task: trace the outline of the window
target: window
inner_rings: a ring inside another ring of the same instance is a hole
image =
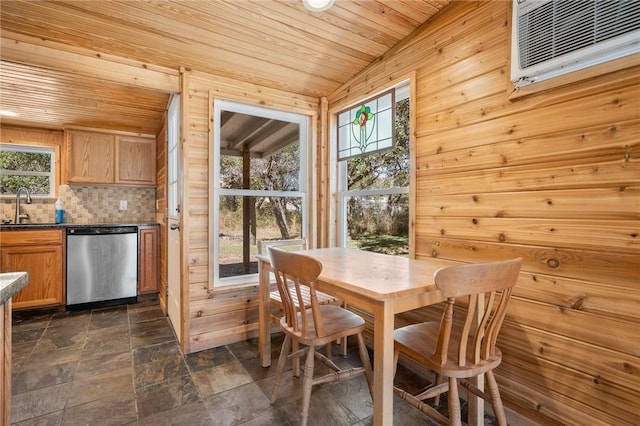
[[[258,240],[272,240],[306,238],[309,206],[307,169],[308,160],[308,117],[224,101],[216,101],[214,105],[214,119],[217,128],[214,133],[213,192],[213,214],[211,246],[213,250],[213,281],[216,286],[255,282],[257,275],[257,262],[255,258]]]
[[[42,147],[8,144],[0,144],[0,194],[4,196],[14,196],[20,187],[26,187],[33,196],[53,197],[55,193],[55,152],[53,147]]]
[[[346,158],[338,161],[338,245],[405,256],[409,256],[409,222],[410,202],[409,195],[410,173],[410,110],[409,85],[405,84],[392,90],[393,105],[385,107],[385,111],[393,111],[393,115],[378,121],[377,133],[389,141],[392,134],[394,143],[374,152]],[[344,111],[367,111],[368,101],[352,106]],[[349,120],[341,120],[339,112],[337,133],[347,134],[340,126]],[[377,105],[369,109],[372,113],[380,104],[375,97]],[[353,127],[359,126],[358,121],[353,120]]]
[[[180,117],[179,111],[180,99],[180,95],[174,95],[169,105],[168,112],[168,127],[167,154],[168,160],[167,175],[167,204],[169,217],[175,218],[179,215],[180,184],[179,161]]]

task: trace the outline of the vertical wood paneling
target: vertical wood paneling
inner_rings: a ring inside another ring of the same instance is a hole
[[[525,260],[500,343],[505,360],[496,372],[506,404],[523,412],[537,412],[550,420],[569,425],[600,424],[637,424],[640,407],[640,362],[638,358],[640,335],[640,192],[640,66],[636,66],[510,100],[509,95],[510,2],[457,2],[404,42],[328,97],[330,108],[380,88],[401,69],[417,71],[416,115],[416,256],[470,262],[522,256]],[[396,318],[399,324],[437,318],[434,308],[424,308]]]

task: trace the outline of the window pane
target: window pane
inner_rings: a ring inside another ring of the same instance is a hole
[[[255,257],[257,250],[257,240],[262,239],[285,239],[300,238],[302,234],[302,199],[298,197],[265,197],[221,196],[219,207],[219,278],[257,273],[257,264]],[[245,263],[244,256],[245,240],[249,250],[249,260]],[[245,218],[244,211],[248,211]]]
[[[395,91],[391,90],[364,102],[360,105],[338,113],[338,160],[344,160],[353,156],[369,154],[383,150],[392,148],[394,144],[393,130]]]
[[[393,149],[364,156],[356,157],[347,160],[348,167],[347,186],[348,190],[379,189],[397,187],[407,187],[409,183],[410,162],[409,151],[409,100],[406,99],[397,103],[396,108],[396,117],[394,129],[396,139],[396,143]]]
[[[179,135],[179,101],[179,97],[177,96],[171,100],[168,111],[168,138],[167,142],[168,146],[167,173],[167,200],[168,216],[173,217],[178,216],[178,204],[180,195],[179,180]]]
[[[394,195],[359,197],[348,197],[347,202],[347,245],[365,250],[398,255],[408,255],[408,231],[409,201],[408,194],[396,194]]]
[[[51,155],[47,153],[1,150],[0,153],[0,168],[13,171],[20,171],[49,172],[51,168]]]
[[[13,145],[0,145],[0,194],[5,195],[14,195],[20,187],[25,187],[29,189],[32,195],[48,196],[53,194],[54,180],[53,159],[53,149],[36,147]]]
[[[385,145],[390,146],[391,142],[390,140],[392,136],[393,132],[393,121],[392,110],[388,109],[378,114],[378,119],[379,121],[377,131],[378,129],[378,143],[383,149]]]
[[[387,110],[391,108],[391,103],[393,99],[391,93],[387,93],[387,94],[377,99],[377,105],[378,111],[380,111]]]
[[[46,176],[28,176],[6,175],[3,172],[0,176],[0,193],[3,195],[15,195],[20,187],[25,187],[29,190],[31,195],[40,195],[44,196],[49,195],[50,179]]]
[[[299,191],[300,187],[299,176],[299,143],[294,143],[281,151],[266,158],[250,158],[249,189],[256,190],[281,191]],[[243,168],[243,158],[238,156],[222,155],[220,165],[220,180],[221,187],[231,189],[244,189]]]

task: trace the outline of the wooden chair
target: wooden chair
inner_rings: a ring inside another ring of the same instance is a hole
[[[285,250],[302,250],[307,248],[307,240],[302,238],[300,239],[273,240],[257,240],[257,250],[258,254],[263,254],[270,247],[276,247]],[[279,325],[283,308],[283,304],[278,290],[277,289],[270,292],[270,299],[271,305],[277,309],[275,314],[271,311],[270,318],[272,323]],[[346,307],[342,301],[330,295],[321,292],[317,292],[318,300],[320,304],[327,304],[338,305]],[[301,293],[305,306],[310,307],[310,294],[305,288]],[[347,352],[347,341],[344,339],[341,346],[341,354],[346,356]],[[297,377],[299,374],[298,363],[295,363],[294,372]],[[327,355],[329,356],[331,352],[331,345],[327,345]]]
[[[399,354],[403,354],[427,367],[435,373],[435,385],[414,396],[394,386],[395,393],[426,414],[445,424],[461,425],[458,389],[458,381],[472,393],[491,403],[499,425],[503,426],[507,424],[497,384],[492,370],[500,364],[502,357],[500,350],[496,346],[496,340],[505,316],[512,290],[517,281],[523,258],[504,261],[454,266],[438,270],[435,275],[436,286],[447,299],[441,321],[416,324],[400,328],[394,331],[395,347],[395,361],[397,366]],[[438,395],[448,390],[449,419],[422,401],[435,397],[437,405]],[[457,298],[464,297],[468,302],[462,321],[454,320],[454,307]],[[465,379],[480,375],[486,372],[488,395]],[[474,321],[478,312],[482,313],[481,321]],[[444,376],[449,379],[443,383]]]
[[[284,315],[280,321],[285,337],[277,365],[270,402],[275,402],[286,359],[298,359],[306,354],[304,369],[302,404],[300,415],[300,424],[304,426],[307,422],[312,385],[338,381],[364,373],[371,393],[372,381],[371,366],[363,335],[365,321],[359,316],[339,306],[320,304],[315,287],[316,281],[322,269],[322,264],[311,257],[299,253],[283,251],[277,248],[269,248],[271,265],[275,272],[277,285],[284,308]],[[326,345],[335,340],[355,335],[357,337],[362,367],[342,370],[328,357],[315,350],[319,347]],[[328,374],[314,378],[314,365],[316,357],[332,370]],[[300,303],[305,287],[310,295],[310,308]],[[304,346],[303,349],[290,351],[293,342]]]

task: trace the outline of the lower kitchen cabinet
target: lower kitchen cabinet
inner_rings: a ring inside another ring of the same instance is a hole
[[[11,402],[11,398],[7,396],[11,395],[11,341],[12,337],[11,330],[12,319],[11,312],[11,304],[9,300],[5,303],[0,305],[0,395],[2,395],[0,402],[0,424],[9,426],[11,418],[10,414]]]
[[[29,284],[13,296],[12,309],[31,308],[60,305],[64,303],[64,270],[63,229],[43,230],[11,231],[2,233],[2,244],[0,251],[2,272],[29,272]]]
[[[159,227],[155,226],[144,227],[142,225],[139,229],[139,249],[140,253],[138,285],[138,294],[157,293],[159,290]]]

